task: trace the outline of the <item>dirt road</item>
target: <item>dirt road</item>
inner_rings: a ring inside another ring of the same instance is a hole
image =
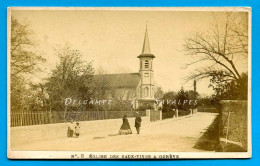
[[[180,118],[163,120],[163,121],[152,122],[148,125],[142,127],[140,136],[136,134],[135,128],[132,128],[134,134],[128,135],[117,135],[118,130],[113,133],[100,133],[96,135],[82,135],[78,138],[65,138],[40,142],[36,142],[28,144],[22,145],[15,145],[14,148],[16,150],[39,150],[43,151],[47,150],[64,151],[132,151],[147,151],[154,152],[158,151],[169,152],[187,152],[202,151],[202,150],[193,148],[198,140],[212,123],[218,114],[212,113],[197,113],[197,114]]]

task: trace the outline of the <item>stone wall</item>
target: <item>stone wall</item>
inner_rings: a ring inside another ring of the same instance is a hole
[[[248,135],[248,131],[247,127],[248,123],[248,112],[247,101],[231,100],[225,100],[220,102],[219,110],[220,120],[219,127],[219,131],[220,141],[224,149],[224,151],[247,151],[247,145],[248,141],[247,139]],[[229,126],[228,123],[228,115],[229,117]]]

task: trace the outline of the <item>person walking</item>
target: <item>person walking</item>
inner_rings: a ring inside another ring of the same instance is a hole
[[[132,134],[132,129],[131,131],[130,125],[127,118],[127,116],[126,114],[123,118],[123,123],[120,128],[119,133],[121,135]]]
[[[137,134],[141,134],[140,133],[141,122],[142,120],[138,112],[136,112],[135,122],[135,126],[136,128]]]

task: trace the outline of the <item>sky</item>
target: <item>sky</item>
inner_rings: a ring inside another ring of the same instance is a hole
[[[185,90],[193,89],[192,82],[185,83],[184,78],[190,74],[196,67],[191,67],[187,69],[182,68],[188,63],[193,60],[183,52],[184,39],[190,34],[195,31],[205,31],[210,27],[216,16],[220,18],[223,17],[224,12],[183,11],[135,11],[119,10],[115,11],[111,10],[13,10],[11,14],[15,18],[21,23],[25,22],[30,25],[30,29],[34,32],[33,37],[37,44],[37,48],[46,60],[45,70],[48,74],[58,61],[58,59],[53,49],[68,42],[74,49],[78,49],[82,54],[84,60],[93,61],[93,66],[96,70],[101,67],[109,73],[127,73],[131,72],[135,73],[139,71],[139,59],[136,57],[141,54],[145,32],[145,28],[147,23],[150,46],[151,51],[156,57],[153,62],[154,75],[154,79],[157,85],[162,87],[164,91],[172,90],[177,92],[183,86]],[[204,80],[197,83],[197,91],[201,94],[209,95],[213,93],[212,89],[208,88],[209,80]]]

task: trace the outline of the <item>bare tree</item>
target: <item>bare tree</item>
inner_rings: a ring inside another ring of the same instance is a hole
[[[220,74],[225,78],[221,81],[237,80],[241,78],[241,74],[238,69],[236,62],[242,58],[247,60],[248,52],[248,19],[247,13],[237,13],[227,12],[224,19],[220,20],[215,18],[215,22],[210,29],[206,32],[195,32],[185,39],[184,48],[187,54],[188,55],[192,56],[193,61],[185,66],[186,67],[199,63],[205,62],[206,66],[201,67],[196,69],[194,73],[187,77],[187,81],[195,79],[200,79],[218,76]]]

